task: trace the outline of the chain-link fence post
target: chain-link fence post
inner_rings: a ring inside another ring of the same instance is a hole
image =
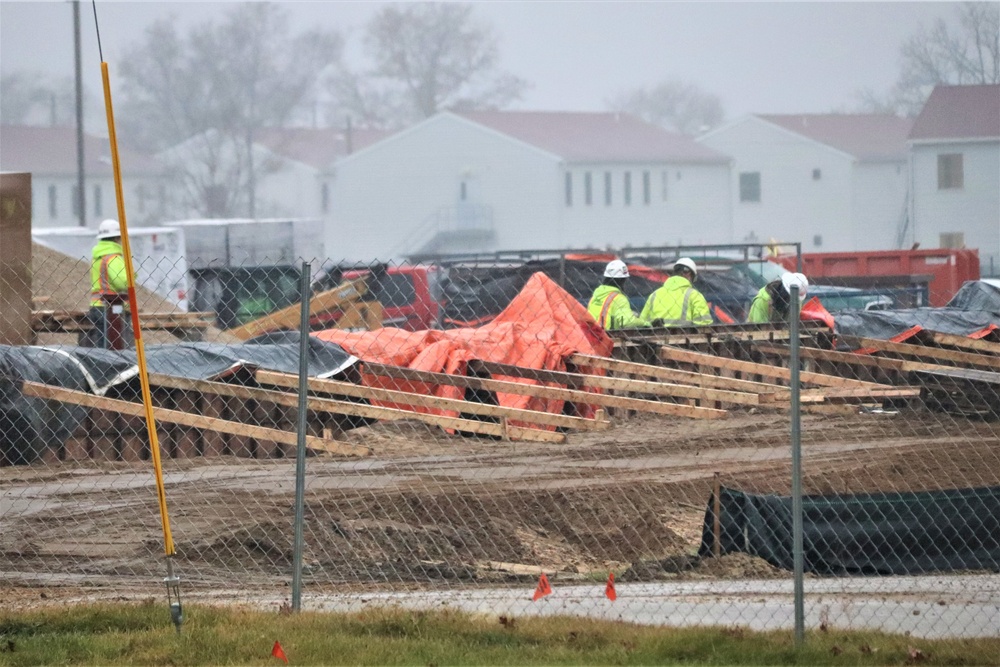
[[[298,398],[295,490],[292,609],[297,612],[301,610],[301,586],[304,534],[304,499],[308,389],[308,368],[311,266],[308,262],[303,261],[301,270],[300,291],[300,320]]]
[[[790,415],[791,425],[792,495],[794,607],[795,641],[797,647],[801,647],[804,639],[803,540],[802,470],[801,461],[801,426],[799,341],[799,320],[800,314],[799,285],[792,285],[790,291],[790,384],[791,404]]]

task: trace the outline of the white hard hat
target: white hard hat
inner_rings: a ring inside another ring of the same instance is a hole
[[[697,267],[695,263],[692,259],[685,257],[678,259],[674,264],[674,270],[676,271],[679,267],[683,267],[689,269],[696,277],[698,272]]]
[[[608,263],[604,272],[604,277],[611,278],[629,278],[628,266],[622,261],[617,259]]]
[[[107,239],[121,236],[119,221],[112,219],[104,219],[99,225],[97,235],[97,239]]]
[[[792,285],[797,286],[799,290],[799,299],[803,301],[808,290],[808,280],[804,274],[788,272],[782,275],[781,281],[784,288],[790,295]]]

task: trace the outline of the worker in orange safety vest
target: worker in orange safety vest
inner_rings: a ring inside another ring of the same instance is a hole
[[[81,346],[114,349],[123,349],[133,344],[133,338],[130,317],[128,313],[128,284],[119,224],[117,220],[107,219],[100,223],[97,235],[97,243],[92,250],[91,275],[91,302],[87,317],[93,328],[82,333],[79,342]]]

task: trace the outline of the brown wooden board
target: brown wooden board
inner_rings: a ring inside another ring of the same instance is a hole
[[[856,348],[869,349],[905,357],[912,357],[927,363],[935,363],[939,365],[945,365],[942,361],[964,367],[977,367],[993,371],[1000,371],[1000,357],[979,353],[939,348],[860,337],[844,336],[840,339],[848,345]]]
[[[673,361],[700,364],[711,367],[736,371],[789,381],[791,377],[791,369],[778,367],[771,365],[722,357],[670,347],[660,347],[661,358]],[[800,382],[807,384],[815,384],[823,386],[840,386],[847,387],[880,386],[875,383],[812,372],[800,372]]]
[[[339,396],[349,396],[413,406],[434,408],[468,414],[498,417],[537,425],[561,427],[579,430],[604,430],[610,427],[610,421],[583,418],[538,411],[513,408],[402,391],[369,387],[346,382],[325,379],[309,378],[308,383],[309,390]],[[267,371],[256,371],[256,378],[259,383],[293,389],[298,388],[298,376]]]
[[[285,308],[232,329],[227,332],[241,340],[247,340],[257,335],[271,331],[282,329],[297,329],[300,323],[301,315],[301,305],[297,303]],[[366,278],[362,276],[351,281],[346,281],[335,288],[326,291],[312,297],[309,304],[309,315],[314,315],[335,310],[349,302],[360,299],[366,292]]]
[[[436,415],[324,398],[310,397],[307,402],[310,410],[329,413],[392,421],[409,419],[460,431],[495,436],[504,435],[498,424],[460,418]],[[297,406],[298,398],[295,394],[231,384],[151,374],[150,379],[151,384],[181,388],[239,398],[238,403],[246,404],[251,401],[269,401],[282,405]],[[508,430],[513,439],[559,443],[566,441],[564,436],[555,432],[529,428],[511,426]]]
[[[514,382],[417,370],[364,361],[364,369],[371,374],[433,384],[462,387],[549,399],[562,400],[585,405],[592,405],[676,416],[709,419],[724,418],[727,413],[723,410],[611,395],[543,385],[532,382]]]
[[[196,428],[216,430],[221,432],[253,438],[269,439],[295,446],[297,439],[296,434],[266,428],[253,425],[186,413],[180,411],[153,407],[154,418],[159,422],[179,424]],[[23,395],[91,407],[113,415],[118,414],[136,416],[143,416],[145,408],[142,404],[99,396],[79,391],[33,382],[25,381],[22,387]],[[371,453],[367,447],[306,436],[306,444],[309,448],[332,453],[353,456],[365,456]]]

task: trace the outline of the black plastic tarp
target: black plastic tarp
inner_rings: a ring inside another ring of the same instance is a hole
[[[135,350],[117,351],[78,347],[0,346],[0,459],[12,463],[26,463],[35,460],[45,448],[65,441],[87,413],[86,409],[23,396],[20,389],[21,381],[32,381],[104,395],[113,387],[133,380],[139,374]],[[262,336],[242,344],[188,343],[149,346],[145,348],[148,372],[192,379],[220,379],[245,368],[256,368],[297,374],[299,365],[299,334],[294,331]],[[358,361],[338,345],[309,338],[308,374],[313,377],[329,377],[343,373]]]
[[[813,496],[803,497],[804,571],[828,575],[867,574],[889,575],[974,569],[1000,571],[1000,486],[930,492]],[[744,552],[763,558],[776,567],[793,569],[791,497],[749,494],[723,487],[720,494],[720,553]],[[710,498],[705,516],[700,556],[713,554],[713,503]]]
[[[996,281],[987,282],[982,280],[966,282],[949,302],[947,307],[968,310],[980,310],[1000,314],[1000,282]]]
[[[980,310],[966,310],[948,307],[942,308],[925,308],[879,311],[869,311],[847,310],[834,312],[835,332],[839,334],[888,340],[916,326],[935,332],[966,336],[993,325],[1000,327],[1000,313]]]

